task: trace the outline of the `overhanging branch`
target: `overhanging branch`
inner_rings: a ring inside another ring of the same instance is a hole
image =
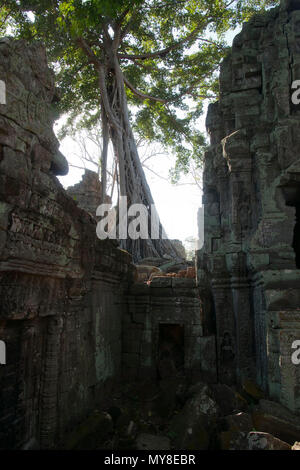
[[[124,82],[129,89],[139,98],[143,100],[147,100],[146,99],[163,103],[164,104],[168,103],[167,102],[166,100],[159,98],[154,97],[150,95],[145,94],[136,89],[126,78],[123,74],[123,78]]]

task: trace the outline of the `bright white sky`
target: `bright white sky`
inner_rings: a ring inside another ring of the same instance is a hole
[[[169,238],[174,239],[178,239],[184,242],[188,237],[198,238],[197,217],[198,208],[202,205],[202,192],[197,185],[186,184],[193,181],[192,177],[188,176],[181,179],[180,184],[176,186],[159,177],[154,175],[151,171],[144,169],[148,183],[150,187],[161,221]],[[154,172],[167,179],[169,170],[175,164],[175,158],[170,155],[163,156],[159,155],[149,161],[149,165]],[[79,160],[74,156],[75,150],[72,142],[68,137],[61,142],[60,149],[70,163],[80,165]],[[65,188],[79,182],[84,171],[70,167],[69,174],[63,177],[58,177]],[[199,122],[200,129],[205,133],[205,114]],[[227,34],[228,43],[231,43],[233,38],[239,31],[239,30]],[[91,165],[90,169],[94,169]]]

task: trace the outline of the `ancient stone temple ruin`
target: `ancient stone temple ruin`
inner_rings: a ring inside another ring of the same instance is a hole
[[[293,344],[300,339],[300,248],[299,244],[300,204],[300,106],[293,98],[293,83],[300,79],[300,5],[298,1],[284,0],[280,6],[250,20],[234,40],[232,50],[221,65],[219,102],[210,105],[207,118],[210,146],[205,156],[204,173],[204,245],[197,253],[195,265],[183,259],[149,258],[134,266],[131,256],[112,240],[101,241],[97,238],[95,210],[100,200],[101,188],[96,174],[87,171],[81,182],[66,191],[56,177],[67,173],[68,166],[53,132],[57,97],[53,74],[48,67],[44,47],[6,38],[0,40],[0,79],[6,83],[6,103],[0,105],[0,449],[38,448],[43,449],[101,447],[106,441],[94,440],[95,429],[103,436],[104,428],[113,441],[130,448],[170,449],[170,438],[174,449],[248,448],[247,434],[254,429],[268,433],[263,445],[269,448],[287,448],[300,438],[300,365],[292,360]],[[117,401],[122,393],[130,395],[133,416]],[[160,429],[149,445],[149,434],[139,434],[138,428]],[[257,436],[251,435],[250,448],[257,448]],[[138,405],[144,414],[140,424],[137,415]],[[79,425],[93,414],[84,428]],[[73,432],[79,426],[81,438]]]

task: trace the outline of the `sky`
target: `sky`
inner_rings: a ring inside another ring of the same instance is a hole
[[[159,155],[152,158],[147,164],[151,170],[144,168],[145,174],[161,221],[169,238],[172,239],[179,239],[189,248],[189,244],[185,240],[189,238],[198,238],[197,214],[198,210],[202,205],[202,192],[200,188],[194,184],[190,184],[194,179],[190,176],[182,177],[179,185],[174,185],[167,181],[169,171],[174,165],[175,161],[175,157],[170,154],[168,155]],[[80,162],[76,156],[76,148],[71,139],[68,137],[61,141],[61,145],[60,149],[70,163],[81,166]],[[58,178],[65,188],[66,187],[73,185],[80,181],[84,171],[70,166],[68,175]],[[199,126],[201,131],[206,133],[205,124],[206,107],[203,115],[199,120]],[[228,33],[226,38],[228,43],[231,44],[233,39],[239,31],[238,29]],[[55,127],[57,130],[60,126],[62,121],[58,121]],[[94,169],[92,165],[88,168]]]
[[[152,157],[147,163],[149,169],[144,168],[145,174],[159,215],[162,223],[169,238],[183,241],[190,237],[197,238],[197,213],[198,209],[202,204],[202,192],[199,187],[195,185],[191,176],[182,177],[178,185],[171,184],[168,180],[168,175],[169,171],[174,165],[176,158],[169,154],[163,154]],[[76,146],[70,138],[66,138],[61,143],[60,149],[67,159],[69,163],[80,166],[83,165],[76,156],[77,152]],[[80,181],[84,171],[70,166],[68,175],[59,177],[60,182],[66,187],[71,186]],[[204,124],[205,118],[203,117],[201,125],[204,131]],[[92,170],[96,169],[91,165],[86,166]]]

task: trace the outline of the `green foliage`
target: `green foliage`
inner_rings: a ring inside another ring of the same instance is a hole
[[[278,4],[277,0],[78,0],[6,0],[0,14],[0,32],[4,33],[6,27],[17,37],[42,40],[46,45],[49,58],[56,72],[58,85],[61,90],[60,112],[70,114],[64,133],[79,115],[83,115],[82,126],[92,125],[99,117],[100,96],[97,73],[86,55],[78,45],[78,40],[83,37],[97,58],[109,67],[110,56],[107,47],[107,35],[113,40],[116,24],[121,28],[122,38],[117,51],[122,72],[131,85],[126,90],[133,130],[140,138],[159,142],[166,148],[176,154],[176,162],[172,177],[173,181],[177,181],[181,172],[187,173],[191,159],[200,166],[205,148],[205,139],[197,129],[197,120],[203,111],[204,99],[215,100],[218,95],[218,84],[217,79],[220,62],[228,51],[224,38],[225,33],[250,18],[253,13]],[[160,100],[141,98],[135,93],[136,89],[149,96]]]

